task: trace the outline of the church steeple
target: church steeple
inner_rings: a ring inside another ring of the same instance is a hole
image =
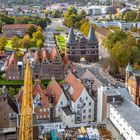
[[[69,34],[68,38],[67,43],[75,43],[76,42],[75,35],[73,29],[74,28],[70,28]]]
[[[88,40],[92,42],[97,40],[96,39],[96,38],[94,30],[92,26],[91,24],[88,37]]]

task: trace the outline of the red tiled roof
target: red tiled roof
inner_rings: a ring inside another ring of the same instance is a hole
[[[48,97],[45,95],[41,86],[39,83],[36,83],[33,87],[33,99],[38,95],[40,95],[41,99],[40,102],[43,107],[45,107],[49,108],[49,104]],[[18,100],[21,105],[22,101],[22,95],[24,94],[23,91],[20,93],[19,92],[18,99]]]
[[[29,24],[7,24],[4,26],[3,27],[4,31],[6,29],[24,29],[28,28]],[[37,26],[33,24],[36,29],[37,27]]]
[[[44,60],[48,60],[49,56],[48,52],[47,52],[45,48],[42,52],[42,62],[44,62]]]
[[[39,59],[39,53],[37,49],[34,54],[34,63],[37,63]]]
[[[57,51],[55,47],[53,47],[50,53],[50,59],[53,59],[58,55]]]
[[[17,57],[15,52],[13,52],[8,60],[6,61],[5,66],[5,70],[8,68],[11,63],[17,61]]]
[[[41,99],[40,102],[42,106],[49,107],[48,97],[44,95],[43,91],[40,84],[38,83],[34,85],[33,88],[33,98],[34,98],[38,95],[40,95]]]
[[[55,105],[57,104],[63,92],[63,91],[59,85],[56,81],[55,78],[52,78],[51,82],[47,88],[48,93],[50,93],[51,92],[54,96],[54,100],[53,101]]]
[[[75,77],[70,71],[66,79],[65,78],[65,82],[70,84],[71,87],[72,85],[73,90],[74,90],[72,94],[70,94],[71,99],[75,102],[79,97],[81,94],[84,88],[84,87],[80,80]]]
[[[54,59],[58,54],[55,47],[53,48],[52,48],[51,52],[49,52],[45,49],[41,52],[40,52],[37,50],[35,51],[34,56],[34,62],[37,63],[39,59],[40,60],[43,62],[45,59],[46,57],[46,60],[50,59]]]

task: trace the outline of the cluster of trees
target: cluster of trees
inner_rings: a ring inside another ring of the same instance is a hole
[[[41,48],[43,45],[45,40],[44,37],[41,27],[38,28],[36,32],[36,30],[33,25],[29,25],[29,27],[27,29],[27,33],[21,40],[19,37],[15,36],[11,39],[12,43],[12,48],[15,50],[19,50],[19,48],[26,48],[27,50],[32,47],[36,47]]]
[[[78,14],[77,9],[76,8],[72,6],[73,7],[71,7],[66,11],[67,12],[63,14],[64,19],[63,24],[68,27],[73,27],[77,29],[80,29],[81,25],[85,23],[86,22],[88,22],[88,18],[87,20],[85,11],[82,10],[81,13]]]
[[[52,16],[50,17],[56,18],[60,18],[62,14],[59,10],[53,10],[54,11],[51,11],[50,15]]]
[[[44,29],[47,25],[51,23],[51,20],[48,18],[43,19],[43,18],[36,17],[32,17],[32,18],[28,16],[22,16],[24,17],[19,16],[21,17],[17,16],[19,17],[13,17],[15,22],[13,23],[20,24],[35,24],[43,28],[41,29]]]
[[[134,32],[139,34],[140,36],[140,29],[136,28],[137,27],[132,27],[131,30],[131,32]]]
[[[133,22],[140,21],[140,11],[129,11],[125,13],[122,15],[122,18],[127,22]]]
[[[129,33],[124,32],[118,29],[117,29],[113,31],[115,32],[111,32],[104,41],[104,48],[105,46],[108,50],[110,54],[109,62],[112,73],[117,74],[115,73],[119,72],[119,68],[125,68],[128,63],[129,62],[135,66],[137,66],[136,69],[137,69],[140,64],[140,49],[137,44],[136,41],[136,39]]]
[[[86,35],[87,37],[88,35],[91,24],[89,22],[85,22],[81,25],[80,30],[80,31]],[[92,24],[92,25],[95,31],[96,27],[97,28],[96,24]]]
[[[6,24],[14,24],[14,18],[8,16],[2,13],[0,13],[0,34],[2,30],[2,27]]]
[[[21,17],[17,16],[9,16],[5,14],[1,13],[0,14],[0,32],[2,31],[2,27],[6,24],[35,24],[43,28],[41,29],[44,29],[47,25],[51,23],[51,20],[48,18],[47,17],[44,19],[37,17],[33,17],[25,16]]]
[[[42,28],[40,27],[38,27],[37,31],[33,25],[29,25],[29,27],[27,29],[25,36],[22,38],[18,38],[20,37],[15,36],[12,38],[11,39],[11,45],[12,49],[17,51],[17,55],[20,56],[23,54],[20,50],[22,48],[26,48],[27,50],[32,47],[36,47],[41,48],[43,45],[45,40],[44,37],[42,30]],[[8,38],[5,36],[1,37],[0,38],[0,51],[4,51],[5,50],[5,46],[6,46],[8,42]]]

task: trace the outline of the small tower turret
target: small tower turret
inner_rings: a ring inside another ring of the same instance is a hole
[[[68,37],[67,43],[75,43],[76,42],[75,35],[73,29],[74,28],[70,28],[69,34]]]
[[[94,42],[97,41],[95,34],[95,32],[92,26],[91,24],[89,32],[88,39],[90,42]]]
[[[132,73],[133,71],[132,65],[129,63],[128,64],[125,71],[126,71],[125,86],[126,85],[127,87],[128,83],[128,79]]]

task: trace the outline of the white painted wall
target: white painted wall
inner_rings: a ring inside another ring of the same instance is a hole
[[[102,114],[103,110],[102,112],[103,100],[103,93],[106,89],[107,91],[107,87],[102,87],[101,85],[98,89],[97,98],[97,121],[99,122],[103,121],[102,118]]]
[[[60,98],[56,106],[56,117],[62,116],[61,115],[62,107],[66,107],[68,102],[68,101],[64,93],[62,93]]]
[[[108,108],[110,113],[109,114],[109,118],[111,121],[113,123],[120,133],[121,134],[123,135],[126,140],[140,140],[140,135],[138,135],[138,133],[131,127],[129,123],[127,123],[127,122],[119,113],[111,104],[109,104],[109,108]],[[134,115],[136,115],[135,113]]]
[[[47,123],[39,124],[39,127],[43,127],[44,129],[43,130],[45,133],[50,132],[51,129],[58,129],[65,128],[65,127],[64,123],[60,122],[55,122],[57,123]]]
[[[74,126],[75,122],[75,114],[67,116],[63,110],[62,111],[62,117],[61,115],[62,120],[65,125],[66,126],[70,127]]]
[[[82,123],[90,121],[94,121],[94,107],[95,103],[94,101],[88,93],[86,89],[84,88],[81,94],[77,100],[76,102],[72,102],[72,107],[75,113],[79,112],[77,111],[80,110],[82,119]],[[79,105],[81,108],[78,108]],[[81,99],[82,101],[82,102],[80,101]],[[88,104],[91,103],[91,105]],[[90,118],[88,117],[91,116]],[[85,115],[85,119],[84,117]]]

